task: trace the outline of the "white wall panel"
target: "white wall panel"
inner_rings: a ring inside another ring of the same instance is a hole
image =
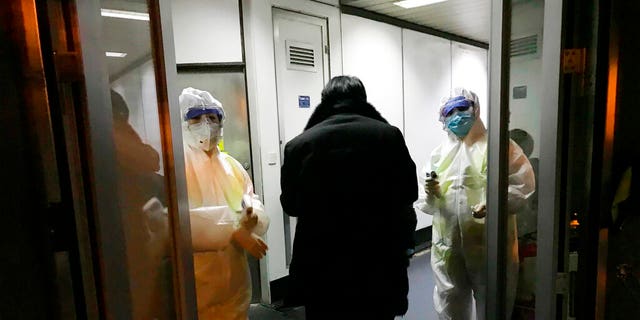
[[[402,63],[402,35],[401,28],[387,24],[355,16],[342,14],[343,64],[344,74],[356,76],[362,80],[365,86],[369,102],[393,125],[403,130],[403,116]]]
[[[543,42],[539,41],[540,46],[537,53],[512,58],[510,68],[510,98],[509,102],[510,112],[510,118],[509,129],[522,129],[528,132],[532,137],[534,141],[534,147],[531,157],[538,157],[540,148],[540,132],[541,128],[540,123],[541,116],[542,64],[541,55]],[[512,38],[514,39],[537,34],[540,39],[542,36],[542,27],[544,12],[544,1],[532,1],[513,6],[513,21],[518,21],[512,25]],[[526,98],[518,99],[513,98],[513,88],[519,86],[526,86],[527,94]]]
[[[451,41],[411,30],[403,29],[404,95],[405,133],[405,139],[410,152],[419,173],[421,173],[429,158],[430,153],[447,137],[442,128],[442,124],[438,121],[439,106],[441,98],[449,94],[451,83]],[[417,230],[431,225],[432,216],[417,212],[418,221]]]
[[[539,157],[539,152],[541,117],[541,89],[542,84],[541,73],[542,63],[541,59],[530,59],[528,60],[512,61],[510,68],[510,96],[509,105],[510,115],[509,130],[516,129],[521,129],[527,131],[532,137],[534,141],[534,146],[531,157]],[[519,86],[527,86],[527,97],[522,99],[513,99],[513,88]]]
[[[473,91],[477,94],[480,101],[481,118],[486,125],[488,125],[488,95],[488,69],[487,50],[476,47],[455,42],[452,42],[452,89],[459,87],[464,87]]]
[[[209,63],[232,62],[242,62],[242,51],[239,4],[238,0],[172,0],[173,25],[176,59],[176,63]]]

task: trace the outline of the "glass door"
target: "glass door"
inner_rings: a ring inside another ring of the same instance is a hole
[[[96,228],[96,248],[102,277],[100,281],[103,294],[103,309],[108,319],[194,319],[195,303],[188,214],[178,214],[186,211],[186,204],[180,120],[171,110],[177,110],[177,94],[168,90],[170,81],[176,77],[171,29],[166,25],[171,23],[168,2],[129,0],[77,1],[78,23],[86,89],[86,131],[87,157],[90,162],[92,193]]]
[[[633,144],[633,107],[625,108],[634,90],[632,64],[635,45],[632,28],[622,27],[622,21],[631,26],[633,19],[625,20],[620,17],[632,17],[639,7],[626,2],[516,0],[510,1],[494,1],[493,38],[502,41],[492,53],[492,101],[501,107],[492,109],[492,120],[500,122],[501,128],[492,127],[493,150],[500,150],[499,159],[489,163],[500,169],[489,177],[490,188],[501,191],[490,196],[489,203],[504,209],[497,219],[489,219],[489,293],[498,296],[496,305],[487,305],[489,315],[503,316],[509,302],[508,278],[500,274],[507,269],[506,233],[509,211],[515,211],[518,245],[519,270],[512,317],[519,319],[577,319],[632,318],[638,302],[638,277],[632,266],[636,263],[634,210],[632,167],[637,161],[637,144]],[[516,143],[531,165],[537,187],[524,206],[511,201],[511,153],[505,145]],[[625,59],[629,68],[622,68]],[[628,42],[621,38],[626,33]]]
[[[563,13],[563,1],[509,1],[493,0],[492,5],[492,33],[490,53],[490,72],[489,159],[487,210],[498,214],[487,215],[488,281],[487,295],[496,299],[486,306],[486,319],[555,319],[561,314],[562,300],[557,294],[563,294],[564,266],[559,259],[561,218],[558,199],[560,181],[558,166],[561,156],[558,152],[561,75],[560,63]]]

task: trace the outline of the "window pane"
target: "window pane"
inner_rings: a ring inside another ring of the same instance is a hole
[[[164,210],[167,198],[162,159],[161,129],[159,121],[155,74],[147,3],[143,1],[105,1],[101,2],[102,40],[107,61],[113,116],[113,136],[116,153],[118,200],[124,232],[124,247],[129,284],[128,291],[132,307],[131,319],[174,319],[172,281],[167,216]]]
[[[513,307],[513,319],[533,319],[535,304],[538,207],[537,186],[540,148],[541,112],[542,91],[543,87],[542,76],[542,37],[544,10],[544,0],[536,0],[512,4],[512,14],[509,87],[510,91],[509,108],[510,113],[509,132],[511,143],[509,150],[509,228],[507,254],[509,260],[507,267],[511,276],[507,276],[507,308]]]

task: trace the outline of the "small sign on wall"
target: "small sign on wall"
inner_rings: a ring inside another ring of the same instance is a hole
[[[517,86],[513,88],[513,99],[525,99],[527,96],[527,87],[526,85],[524,86]]]
[[[299,96],[298,98],[298,102],[299,108],[310,108],[310,96]]]

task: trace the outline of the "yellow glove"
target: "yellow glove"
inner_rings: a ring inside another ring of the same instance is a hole
[[[253,231],[256,226],[258,222],[258,216],[255,214],[253,214],[253,207],[249,207],[244,209],[240,221],[241,226],[246,229],[253,232]]]
[[[237,245],[256,258],[261,259],[266,253],[268,247],[264,241],[258,236],[254,234],[247,229],[242,227],[232,233],[232,238],[236,245]]]

